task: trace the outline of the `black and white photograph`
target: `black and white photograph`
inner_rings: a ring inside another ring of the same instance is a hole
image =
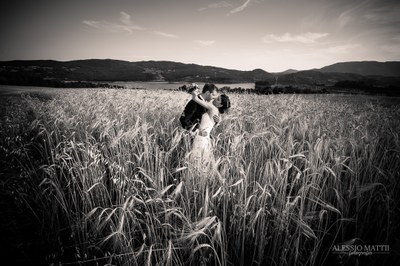
[[[121,266],[384,266],[400,265],[400,0],[34,0],[3,0],[0,5],[0,256],[4,265],[90,266],[94,265]]]

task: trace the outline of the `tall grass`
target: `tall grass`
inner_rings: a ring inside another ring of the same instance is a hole
[[[377,98],[331,95],[230,95],[233,107],[213,133],[217,165],[209,172],[199,172],[185,161],[185,154],[191,149],[190,137],[179,126],[178,118],[189,97],[182,92],[134,90],[68,90],[59,92],[52,99],[45,101],[32,97],[24,97],[24,110],[29,110],[29,148],[22,164],[29,179],[29,200],[32,211],[43,225],[43,235],[55,248],[48,253],[48,262],[65,264],[164,265],[319,265],[335,260],[351,261],[359,258],[332,256],[332,246],[344,243],[389,244],[394,242],[395,223],[399,221],[398,204],[400,143],[399,104],[389,104],[382,98]]]

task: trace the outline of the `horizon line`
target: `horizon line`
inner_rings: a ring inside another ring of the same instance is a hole
[[[22,59],[4,60],[0,60],[0,63],[8,62],[25,61],[44,61],[65,62],[63,63],[77,61],[101,60],[119,61],[132,63],[141,62],[169,62],[181,64],[192,65],[196,65],[206,67],[211,67],[227,69],[227,70],[246,71],[262,70],[268,73],[279,73],[291,70],[300,72],[301,71],[307,71],[312,70],[319,69],[341,63],[351,63],[366,62],[385,63],[396,62],[400,62],[400,60],[383,61],[373,60],[368,60],[346,61],[340,61],[318,68],[317,67],[306,69],[301,69],[301,70],[293,68],[288,68],[284,70],[280,71],[268,71],[262,68],[256,68],[249,70],[241,70],[237,69],[211,65],[206,65],[195,63],[185,63],[180,61],[162,60],[144,60],[132,61],[120,59],[106,58],[87,58],[83,59],[62,60],[52,59]]]

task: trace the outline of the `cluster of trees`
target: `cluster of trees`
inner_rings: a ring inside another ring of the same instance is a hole
[[[345,80],[344,81],[340,81],[335,84],[334,87],[337,88],[345,89],[355,91],[359,91],[370,94],[379,94],[391,96],[400,96],[400,85],[391,84],[387,85],[380,85],[376,84],[373,80],[369,81],[363,80],[359,81]]]
[[[292,93],[300,94],[327,93],[328,91],[326,88],[322,87],[305,87],[307,86],[301,87],[296,87],[289,85],[285,85],[287,86],[278,86],[261,89],[256,89],[255,92],[259,94],[294,94]]]
[[[225,87],[219,88],[219,91],[223,92],[227,92],[244,93],[253,93],[255,92],[254,89],[250,88],[244,88],[238,87],[232,88],[228,86],[223,86]],[[182,86],[180,86],[177,90],[179,91],[183,91],[188,92],[188,86],[184,85]]]
[[[226,86],[218,89],[225,94],[226,92],[233,93],[260,94],[275,94],[296,93],[301,94],[324,93],[328,93],[327,89],[322,87],[296,87],[288,85],[286,86],[270,86],[267,81],[257,82],[256,83],[255,89],[251,88],[247,88],[237,87],[233,88]],[[184,85],[178,88],[179,91],[187,91],[188,87]]]
[[[270,85],[268,81],[257,81],[255,84],[255,93],[262,94],[270,94],[291,93],[306,94],[319,93],[331,93],[347,91],[350,93],[362,93],[378,95],[400,96],[400,85],[391,83],[383,85],[378,83],[374,80],[370,79],[366,79],[362,80],[344,80],[338,82],[332,86],[315,86],[305,85],[301,86],[287,85]]]
[[[301,94],[322,93],[327,93],[327,89],[325,87],[317,86],[302,86],[302,87],[290,85],[273,85],[271,86],[269,82],[265,80],[261,81],[256,81],[255,84],[255,93],[262,94],[279,94],[296,93]]]

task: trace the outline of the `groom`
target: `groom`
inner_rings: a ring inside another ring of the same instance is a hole
[[[207,110],[191,99],[186,106],[180,118],[180,121],[183,128],[192,132],[198,129],[202,116]],[[202,93],[197,96],[203,99],[208,102],[212,101],[218,97],[217,87],[213,84],[205,84],[202,90]],[[216,124],[220,122],[220,118],[218,116],[214,116],[213,119]]]

